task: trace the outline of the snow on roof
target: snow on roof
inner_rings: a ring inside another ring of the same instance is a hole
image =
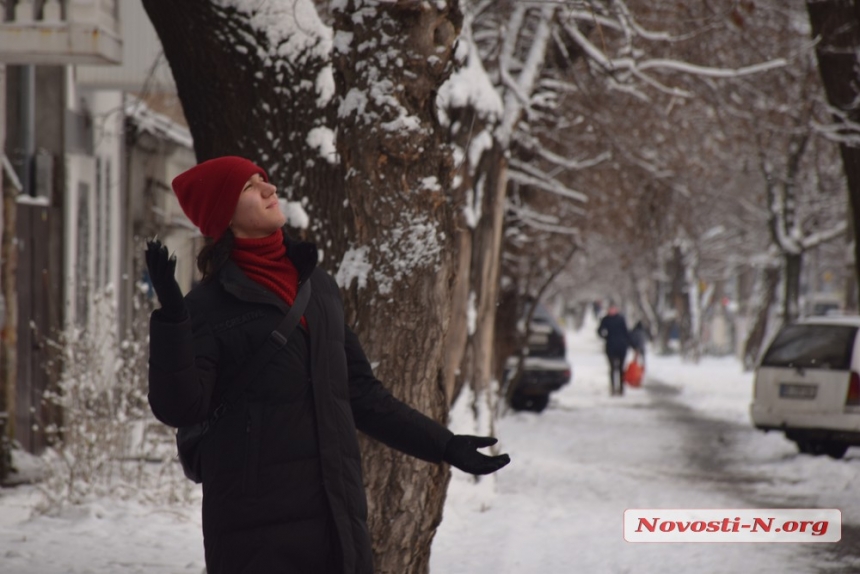
[[[156,137],[168,140],[191,149],[193,148],[193,139],[188,128],[171,119],[167,116],[153,111],[143,100],[130,96],[125,107],[125,116],[132,120],[139,129]]]
[[[856,315],[828,315],[824,316],[817,316],[805,318],[797,323],[801,324],[828,325],[837,325],[860,326],[860,316]]]

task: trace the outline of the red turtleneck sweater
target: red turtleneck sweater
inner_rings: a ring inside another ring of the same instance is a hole
[[[294,302],[297,293],[298,279],[298,273],[295,267],[286,255],[286,247],[283,241],[283,233],[280,229],[270,236],[258,239],[236,238],[231,257],[247,276],[280,297],[290,305]],[[306,319],[302,317],[302,324],[307,328]]]

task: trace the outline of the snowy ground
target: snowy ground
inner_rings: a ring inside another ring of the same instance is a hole
[[[648,377],[642,389],[631,390],[622,398],[608,396],[607,366],[592,326],[568,335],[569,356],[574,367],[574,382],[556,395],[544,414],[511,413],[496,424],[502,448],[514,461],[493,478],[476,481],[455,470],[442,522],[433,546],[431,574],[606,573],[696,572],[702,574],[753,572],[762,574],[782,572],[808,573],[860,571],[860,562],[854,556],[860,531],[860,504],[851,487],[860,477],[860,449],[851,449],[842,461],[798,455],[793,445],[778,435],[751,430],[747,413],[752,379],[733,359],[706,359],[697,365],[684,363],[675,357],[648,357]],[[4,574],[199,574],[203,568],[199,505],[155,507],[104,499],[51,516],[31,516],[39,494],[33,486],[0,490],[0,571]],[[845,524],[843,541],[835,544],[634,544],[623,541],[622,516],[626,508],[763,508],[774,507],[841,508]]]
[[[544,414],[517,413],[498,422],[496,430],[513,462],[494,477],[495,484],[475,484],[471,477],[455,471],[442,523],[433,546],[430,571],[448,574],[565,573],[617,573],[696,572],[701,574],[860,571],[860,565],[842,547],[853,540],[827,545],[807,544],[634,544],[623,541],[622,518],[625,508],[840,508],[845,522],[860,524],[860,504],[851,487],[860,476],[860,449],[851,449],[842,461],[798,455],[794,445],[775,433],[765,434],[751,429],[748,412],[752,379],[733,358],[703,360],[697,365],[682,362],[676,357],[648,357],[647,378],[642,388],[629,390],[623,398],[609,397],[608,369],[592,324],[579,333],[568,333],[569,358],[574,366],[574,382],[558,393]]]

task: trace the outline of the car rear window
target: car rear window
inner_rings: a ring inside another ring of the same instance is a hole
[[[846,370],[850,369],[851,355],[858,327],[841,325],[803,325],[797,324],[783,327],[769,347],[762,361],[762,366]]]
[[[533,317],[532,316],[534,322],[548,324],[553,326],[559,328],[557,322],[553,316],[546,307],[542,303],[538,303],[534,310]]]

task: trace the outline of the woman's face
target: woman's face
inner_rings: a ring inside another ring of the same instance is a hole
[[[285,224],[285,217],[280,208],[275,186],[265,181],[261,174],[254,174],[245,184],[241,193],[230,227],[236,237],[241,238],[261,238],[269,236]]]

